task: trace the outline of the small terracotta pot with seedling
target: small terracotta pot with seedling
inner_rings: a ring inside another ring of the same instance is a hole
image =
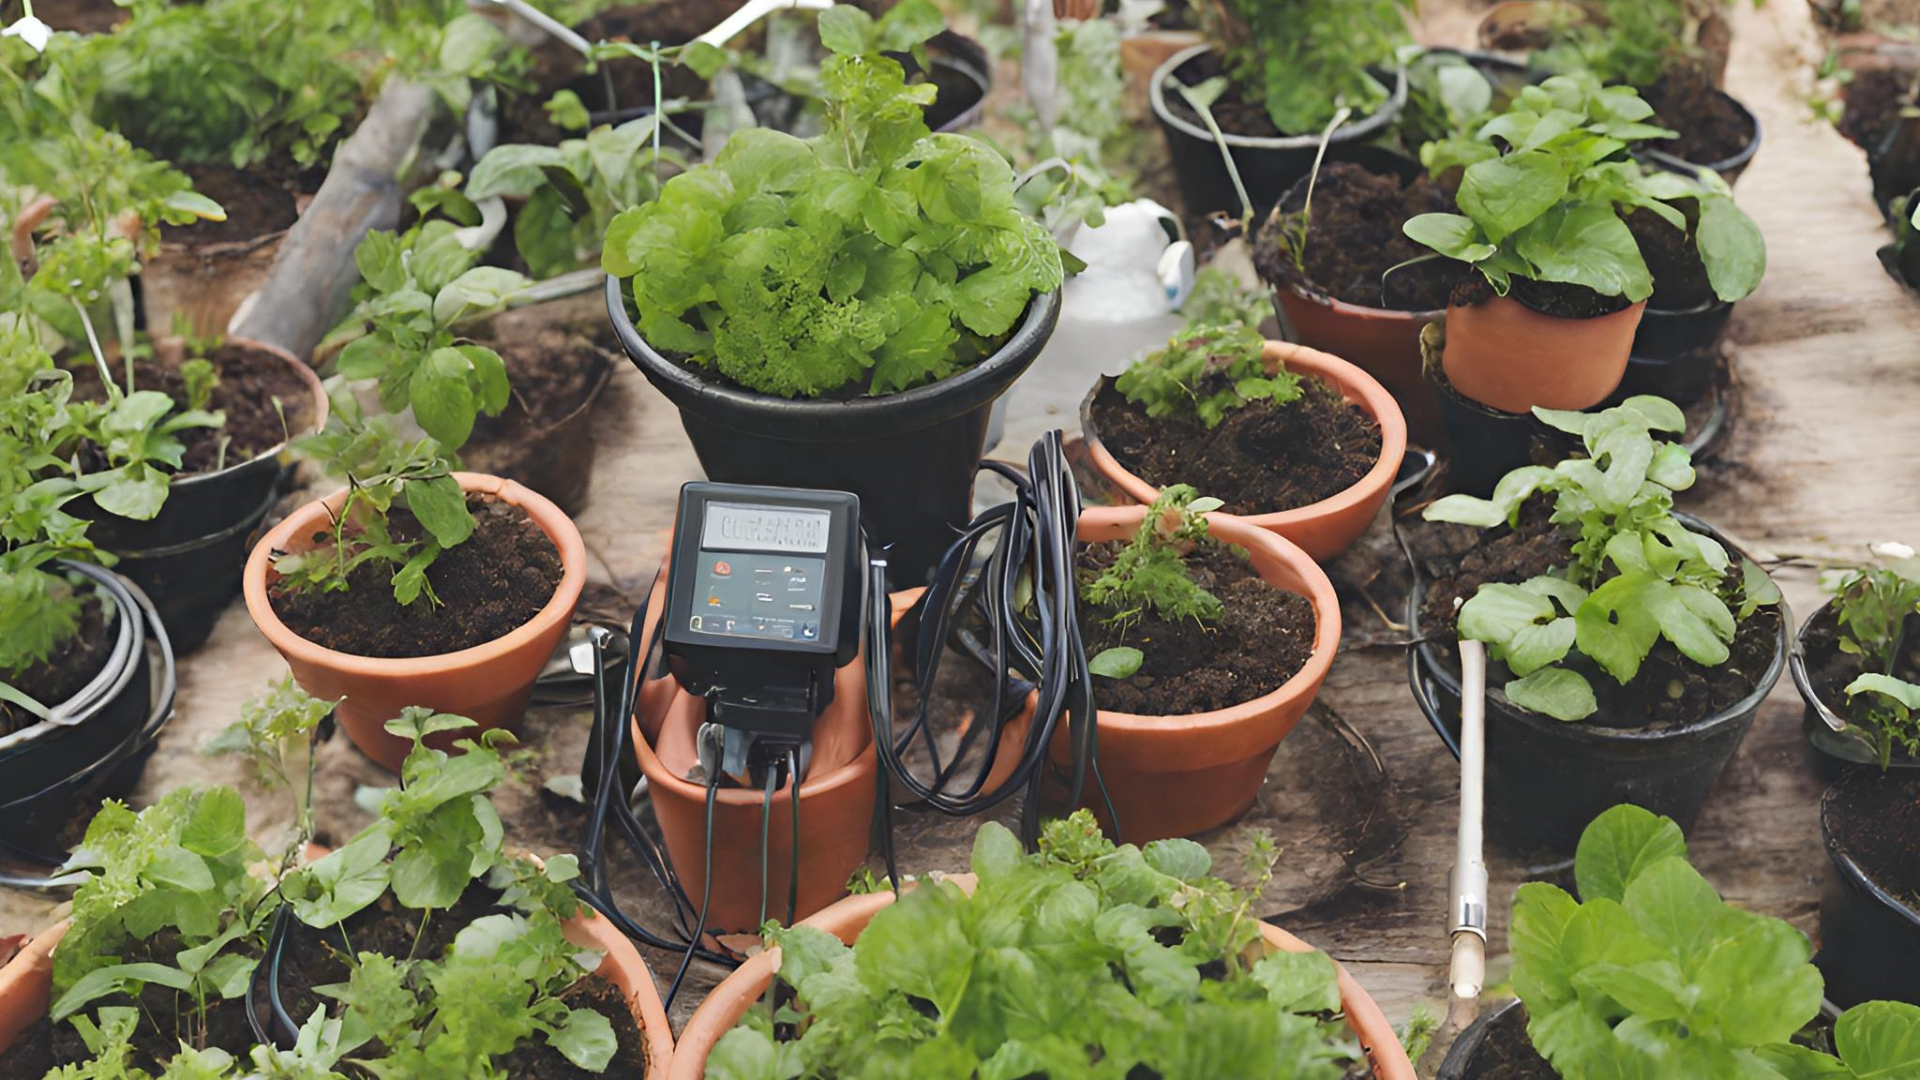
[[[1331,666],[1340,638],[1340,608],[1329,578],[1302,550],[1278,535],[1216,510],[1219,500],[1199,498],[1188,485],[1164,490],[1152,506],[1087,510],[1080,519],[1080,627],[1096,680],[1098,764],[1123,838],[1137,842],[1199,833],[1237,818],[1256,800],[1275,751],[1310,706]],[[1072,742],[1063,726],[1050,747],[1052,762],[1062,770],[1071,759]],[[1091,784],[1085,802],[1104,812],[1105,804]]]
[[[1557,76],[1519,91],[1511,107],[1471,133],[1428,144],[1421,151],[1423,164],[1436,176],[1461,169],[1456,213],[1425,213],[1406,222],[1405,234],[1443,256],[1471,265],[1477,272],[1450,297],[1442,369],[1453,391],[1485,406],[1517,415],[1536,407],[1571,410],[1591,408],[1608,398],[1621,383],[1654,279],[1621,209],[1630,203],[1694,239],[1717,298],[1731,303],[1753,291],[1765,270],[1765,246],[1758,229],[1734,204],[1723,182],[1646,169],[1629,155],[1634,144],[1670,134],[1655,124],[1652,108],[1628,87],[1606,87],[1585,75]],[[1680,203],[1698,208],[1697,228]]]

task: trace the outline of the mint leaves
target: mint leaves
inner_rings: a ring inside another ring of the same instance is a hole
[[[1583,720],[1599,709],[1588,675],[1566,664],[1575,654],[1623,685],[1632,681],[1656,644],[1663,638],[1696,663],[1711,667],[1726,663],[1740,622],[1781,599],[1778,590],[1762,570],[1743,561],[1738,584],[1730,583],[1731,556],[1716,540],[1685,528],[1672,514],[1673,494],[1691,487],[1696,477],[1686,448],[1654,439],[1653,432],[1681,432],[1685,420],[1677,406],[1660,398],[1640,396],[1597,414],[1535,409],[1538,419],[1582,439],[1588,456],[1568,459],[1553,468],[1526,466],[1502,477],[1489,500],[1453,494],[1427,508],[1424,519],[1492,528],[1517,524],[1522,506],[1538,492],[1555,495],[1553,522],[1574,537],[1572,565],[1522,583],[1486,583],[1460,609],[1457,626],[1462,639],[1486,642],[1492,659],[1503,662],[1516,677],[1503,690],[1511,703],[1565,721]]]
[[[608,228],[601,257],[608,274],[630,279],[640,332],[654,345],[754,391],[784,397],[893,393],[948,377],[989,355],[1020,318],[1034,295],[1058,289],[1064,274],[1059,247],[1042,224],[1016,207],[1013,170],[997,152],[971,137],[930,134],[922,112],[935,93],[931,84],[907,84],[903,68],[878,50],[899,48],[940,22],[927,0],[907,0],[877,24],[856,9],[833,9],[821,18],[823,40],[834,53],[821,70],[826,131],[811,141],[760,128],[738,132],[715,160],[667,181],[656,200],[621,213]]]
[[[1687,861],[1684,840],[1676,824],[1636,806],[1622,805],[1598,817],[1582,838],[1574,864],[1581,900],[1554,886],[1538,882],[1521,885],[1512,913],[1513,986],[1529,1012],[1529,1033],[1536,1048],[1566,1080],[1704,1076],[1780,1080],[1907,1075],[1920,1067],[1920,1007],[1884,1002],[1865,1004],[1843,1015],[1834,1033],[1839,1059],[1791,1042],[1818,1016],[1824,986],[1805,937],[1790,924],[1729,906]]]
[[[989,822],[976,836],[972,863],[979,882],[971,898],[949,883],[926,881],[877,914],[852,948],[811,927],[769,928],[768,941],[780,947],[779,977],[798,997],[770,1022],[766,1009],[755,1009],[717,1044],[705,1067],[709,1080],[791,1080],[804,1076],[908,1076],[1018,1080],[1038,1074],[1060,1077],[1155,1075],[1171,1080],[1261,1077],[1337,1080],[1359,1053],[1342,1022],[1334,964],[1320,953],[1261,955],[1254,899],[1209,876],[1211,861],[1202,847],[1184,839],[1117,848],[1102,837],[1088,812],[1046,825],[1038,854],[1027,856],[1009,830]],[[771,1022],[794,1025],[794,1037],[777,1041]]]

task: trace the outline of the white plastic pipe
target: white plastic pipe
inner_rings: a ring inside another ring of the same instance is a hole
[[[519,18],[560,41],[584,56],[589,55],[593,44],[565,25],[523,0],[490,0],[494,4],[506,8]]]
[[[765,16],[776,11],[797,9],[802,10],[824,11],[834,6],[834,0],[749,0],[730,16],[713,29],[700,36],[697,41],[716,46],[723,46]]]
[[[1462,664],[1462,728],[1460,748],[1461,788],[1457,857],[1452,876],[1453,907],[1452,918],[1453,949],[1450,982],[1456,998],[1476,999],[1485,983],[1488,876],[1484,860],[1483,822],[1484,818],[1486,653],[1483,642],[1462,641],[1459,646]]]

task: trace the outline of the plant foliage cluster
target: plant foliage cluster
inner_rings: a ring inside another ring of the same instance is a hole
[[[1587,71],[1607,83],[1620,83],[1640,88],[1650,87],[1675,66],[1699,63],[1703,55],[1698,43],[1698,32],[1703,22],[1731,0],[1583,0],[1559,6],[1564,15],[1548,21],[1549,46],[1532,53],[1533,62],[1548,70],[1559,72]]]
[[[1222,49],[1227,72],[1251,99],[1262,103],[1278,131],[1292,135],[1318,134],[1343,108],[1363,116],[1387,101],[1391,91],[1370,69],[1392,64],[1397,50],[1410,40],[1406,19],[1416,6],[1412,0],[1190,0],[1212,40]]]
[[[1103,837],[1089,811],[1046,825],[1037,855],[1026,855],[1011,831],[990,822],[977,834],[971,863],[979,883],[970,897],[951,882],[924,881],[874,917],[852,948],[814,928],[770,929],[767,940],[780,948],[778,979],[796,995],[792,1004],[754,1010],[718,1043],[706,1067],[711,1080],[791,1080],[814,1076],[1005,1080],[1034,1076],[1114,1078],[1150,1073],[1171,1080],[1261,1077],[1337,1080],[1360,1052],[1337,1017],[1341,1007],[1334,965],[1322,953],[1269,953],[1261,948],[1256,893],[1245,894],[1210,876],[1211,858],[1202,846],[1183,839],[1117,847]],[[792,1025],[792,1039],[776,1040],[775,1025]]]
[[[908,84],[903,67],[885,53],[910,50],[942,25],[928,0],[907,0],[877,22],[851,6],[835,7],[820,18],[821,40],[832,54],[821,70],[825,131],[810,141],[762,128],[737,132],[717,159],[666,181],[657,200],[625,211],[611,223],[602,254],[607,272],[630,281],[640,330],[651,344],[756,392],[788,397],[893,393],[947,377],[986,357],[1015,325],[1035,295],[1059,288],[1064,271],[1059,247],[1044,226],[1016,205],[1014,175],[1005,159],[977,139],[929,132],[922,112],[936,92],[930,83]]]
[[[1729,906],[1688,861],[1682,830],[1672,821],[1635,806],[1619,806],[1598,817],[1581,839],[1574,864],[1580,900],[1549,883],[1522,884],[1513,907],[1513,987],[1527,1008],[1532,1044],[1566,1080],[1641,1080],[1685,1076],[1788,1080],[1907,1076],[1920,1068],[1920,1007],[1892,1002],[1870,1002],[1844,1013],[1831,1034],[1835,1054],[1810,1046],[1803,1033],[1820,1013],[1824,985],[1805,935],[1786,922]]]
[[[1218,621],[1222,613],[1222,602],[1192,579],[1186,561],[1197,547],[1211,542],[1205,514],[1223,505],[1219,499],[1201,497],[1191,485],[1173,485],[1163,490],[1148,511],[1134,538],[1119,551],[1111,564],[1081,585],[1081,596],[1094,607],[1111,611],[1110,620],[1126,627],[1150,614],[1167,621],[1193,620],[1205,623]]]
[[[1230,412],[1263,400],[1286,406],[1301,397],[1300,377],[1282,368],[1270,373],[1264,358],[1265,339],[1256,326],[1237,323],[1185,331],[1164,347],[1135,361],[1116,380],[1116,389],[1131,403],[1142,407],[1151,418],[1178,417],[1197,422],[1209,430],[1218,427]]]
[[[1688,528],[1672,514],[1674,493],[1690,488],[1696,477],[1686,448],[1654,439],[1654,432],[1678,433],[1685,427],[1681,411],[1665,399],[1639,396],[1597,414],[1534,409],[1539,420],[1582,439],[1587,456],[1566,459],[1553,468],[1526,466],[1501,478],[1489,500],[1452,494],[1426,509],[1425,519],[1489,528],[1517,525],[1525,503],[1538,493],[1554,497],[1551,521],[1573,540],[1569,565],[1521,583],[1485,583],[1458,611],[1460,638],[1487,642],[1492,659],[1503,661],[1516,677],[1503,691],[1514,705],[1568,721],[1584,719],[1599,709],[1589,677],[1602,672],[1624,686],[1634,679],[1654,646],[1663,638],[1696,663],[1714,667],[1727,662],[1739,624],[1761,607],[1779,603],[1780,594],[1764,571],[1744,559],[1736,574],[1729,553],[1714,539]]]
[[[1890,765],[1895,749],[1909,757],[1920,757],[1920,686],[1895,676],[1908,643],[1908,621],[1920,613],[1920,558],[1907,554],[1880,565],[1862,568],[1840,575],[1833,583],[1833,609],[1840,629],[1838,648],[1858,658],[1863,672],[1846,686],[1850,708],[1848,718],[1855,733],[1865,741],[1884,770]]]
[[[1603,86],[1590,75],[1556,76],[1519,92],[1510,107],[1468,134],[1426,144],[1420,152],[1424,166],[1436,176],[1461,168],[1457,214],[1422,214],[1405,223],[1406,235],[1440,254],[1473,265],[1502,296],[1515,278],[1583,286],[1598,294],[1639,303],[1653,294],[1653,278],[1623,215],[1638,208],[1691,235],[1715,293],[1722,301],[1734,302],[1752,293],[1765,273],[1766,249],[1760,230],[1735,203],[1725,183],[1709,173],[1696,178],[1646,168],[1630,155],[1635,144],[1674,134],[1654,124],[1653,109],[1629,86]]]

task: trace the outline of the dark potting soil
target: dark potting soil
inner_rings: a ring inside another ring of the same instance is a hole
[[[277,580],[268,589],[274,612],[297,635],[323,647],[352,655],[381,658],[409,658],[449,654],[496,640],[530,621],[550,600],[564,573],[557,550],[544,531],[521,510],[489,495],[468,494],[467,501],[477,526],[467,541],[442,553],[426,572],[429,586],[441,603],[436,607],[424,595],[406,608],[392,597],[392,565],[371,559],[350,572],[345,592],[290,592]],[[389,531],[394,540],[409,541],[424,537],[425,530],[409,511],[396,507],[389,516]],[[312,537],[317,546],[330,542],[331,534],[321,530]]]
[[[1734,158],[1751,142],[1754,132],[1753,124],[1728,97],[1716,90],[1705,68],[1697,65],[1684,65],[1668,71],[1654,85],[1642,91],[1644,99],[1656,109],[1652,122],[1678,132],[1680,137],[1651,144],[1657,148],[1696,165],[1711,165]]]
[[[1474,1055],[1464,1080],[1560,1080],[1551,1065],[1533,1048],[1527,1032],[1527,1014],[1524,1008],[1513,1008],[1495,1017],[1486,1028],[1483,1040]]]
[[[1920,72],[1896,67],[1884,67],[1857,71],[1844,88],[1844,112],[1838,127],[1842,134],[1870,153],[1877,153],[1899,119],[1902,109],[1914,104]]]
[[[1409,183],[1393,175],[1377,174],[1357,163],[1333,162],[1322,168],[1312,192],[1312,212],[1305,244],[1304,273],[1293,257],[1292,240],[1305,200],[1305,188],[1298,188],[1283,205],[1287,215],[1270,217],[1256,240],[1254,260],[1264,280],[1277,285],[1306,284],[1350,304],[1404,311],[1432,311],[1445,308],[1453,285],[1468,271],[1464,264],[1444,258],[1402,266],[1431,252],[1406,236],[1401,224],[1420,213],[1454,213],[1457,185],[1437,183],[1423,172]]]
[[[280,985],[283,1004],[291,1016],[304,1018],[323,1005],[334,1007],[336,1003],[315,993],[312,988],[345,982],[350,978],[349,953],[377,952],[393,958],[441,959],[461,929],[484,916],[511,912],[497,905],[499,894],[476,882],[449,911],[435,913],[422,924],[421,912],[400,908],[390,894],[337,927],[322,931],[296,923],[286,941]],[[619,988],[600,976],[589,975],[566,993],[570,1006],[589,1008],[610,1020],[619,1048],[605,1071],[597,1074],[585,1072],[543,1042],[525,1044],[494,1062],[501,1075],[523,1080],[596,1080],[601,1077],[643,1077],[647,1074],[646,1043]]]
[[[1781,616],[1777,606],[1763,607],[1739,624],[1728,661],[1714,668],[1699,664],[1662,637],[1644,661],[1635,679],[1623,686],[1579,654],[1570,654],[1566,666],[1582,672],[1593,687],[1599,708],[1585,723],[1624,729],[1658,729],[1688,725],[1717,714],[1749,697],[1777,655]],[[1470,599],[1483,583],[1518,583],[1572,563],[1571,540],[1549,520],[1545,500],[1530,501],[1516,530],[1503,529],[1466,552],[1452,573],[1436,577],[1422,604],[1420,634],[1450,644],[1455,635],[1456,617],[1455,600]],[[1495,663],[1488,682],[1498,686],[1510,678],[1503,665]],[[1738,584],[1741,572],[1737,564],[1729,571],[1729,583]],[[1441,651],[1457,665],[1455,650],[1447,644]]]
[[[1693,237],[1650,211],[1636,208],[1624,217],[1653,276],[1654,292],[1649,301],[1649,308],[1662,311],[1687,311],[1712,302],[1717,298]]]
[[[1530,308],[1555,317],[1573,319],[1595,318],[1616,313],[1632,306],[1624,297],[1605,297],[1583,286],[1556,282],[1548,282],[1516,277],[1511,280],[1510,297]],[[1462,278],[1452,291],[1450,303],[1464,307],[1486,303],[1497,295],[1482,274],[1474,273]]]
[[[96,594],[84,596],[76,635],[45,661],[8,680],[15,687],[38,702],[50,706],[65,702],[83,689],[102,671],[111,655],[117,632],[117,608],[110,608]],[[7,735],[34,725],[39,718],[8,702],[0,701],[0,735]]]
[[[534,307],[502,314],[472,332],[472,339],[501,353],[513,391],[508,407],[499,417],[478,416],[464,459],[470,464],[485,453],[485,444],[531,436],[567,418],[583,406],[611,363],[612,353],[596,339],[605,326],[604,316],[593,325],[554,321]]]
[[[1282,132],[1274,123],[1264,101],[1258,97],[1249,95],[1241,80],[1229,78],[1228,87],[1210,107],[1215,122],[1225,134],[1261,138],[1270,138],[1318,133]],[[1173,83],[1179,81],[1193,88],[1212,78],[1226,74],[1224,63],[1219,53],[1215,51],[1202,54],[1178,67],[1164,90],[1164,101],[1173,115],[1204,130],[1205,121]]]
[[[1876,885],[1914,909],[1920,910],[1920,778],[1883,773],[1875,766],[1852,768],[1837,786],[1828,810],[1827,823],[1836,844],[1853,857]]]
[[[1120,465],[1158,488],[1185,482],[1207,495],[1223,499],[1230,514],[1263,514],[1298,509],[1337,495],[1362,480],[1378,463],[1383,441],[1377,422],[1316,377],[1302,379],[1303,396],[1286,406],[1263,400],[1230,412],[1216,428],[1208,430],[1196,420],[1148,417],[1143,408],[1130,403],[1106,379],[1092,404],[1091,415],[1101,440]]]
[[[1870,699],[1864,696],[1857,704],[1850,701],[1844,689],[1868,669],[1865,658],[1841,651],[1838,644],[1839,630],[1836,612],[1830,605],[1819,610],[1809,621],[1803,639],[1809,681],[1821,702],[1835,714],[1852,722],[1859,722],[1870,709]],[[1895,658],[1894,677],[1920,683],[1920,615],[1908,617],[1905,632],[1910,648]],[[1894,761],[1907,760],[1907,755],[1896,746]]]
[[[1188,566],[1194,580],[1222,601],[1224,613],[1219,623],[1204,625],[1191,620],[1170,622],[1150,613],[1124,629],[1109,621],[1115,613],[1082,601],[1078,615],[1088,657],[1122,645],[1142,650],[1145,662],[1137,674],[1126,680],[1097,678],[1094,692],[1099,709],[1142,716],[1172,716],[1204,713],[1232,707],[1272,693],[1298,673],[1312,656],[1318,616],[1306,598],[1273,587],[1257,576],[1239,550],[1214,543],[1188,557]],[[1122,544],[1087,545],[1077,556],[1083,582],[1097,576],[1117,556]]]
[[[220,376],[207,408],[224,413],[225,421],[221,428],[189,428],[177,433],[185,448],[180,476],[211,472],[247,461],[311,430],[315,406],[309,385],[279,357],[229,342],[207,354]],[[157,347],[155,357],[135,362],[135,390],[161,390],[174,400],[177,411],[187,408],[188,396],[180,368],[190,357],[173,343]],[[70,363],[76,400],[102,401],[107,397],[99,367],[88,359]],[[91,471],[108,465],[98,448],[89,447],[82,454],[82,467]],[[117,363],[110,363],[117,386],[125,370]]]
[[[129,11],[112,0],[56,0],[50,3],[44,2],[35,5],[35,15],[55,30],[70,31],[85,34],[109,33],[129,18]],[[0,22],[10,24],[25,14],[20,0],[8,0],[0,6]]]
[[[250,242],[288,229],[295,223],[298,214],[295,195],[286,187],[259,173],[241,171],[218,165],[194,165],[185,169],[193,182],[193,190],[220,204],[226,214],[224,222],[198,221],[186,226],[162,226],[163,241],[185,245],[191,249],[203,249],[223,244]]]
[[[196,1048],[217,1047],[243,1059],[255,1042],[244,999],[209,1001],[204,1031],[199,1028],[199,1019],[190,995],[155,984],[145,987],[137,999],[126,994],[103,999],[88,1008],[90,1013],[101,1006],[138,1005],[143,1015],[134,1037],[130,1065],[156,1075],[163,1071],[167,1062],[177,1055],[183,1042]],[[51,1051],[56,1064],[69,1064],[89,1061],[94,1057],[74,1025],[64,1022],[52,1026]],[[123,958],[127,963],[154,962],[171,965],[182,946],[176,933],[169,931],[144,943],[132,942]]]

